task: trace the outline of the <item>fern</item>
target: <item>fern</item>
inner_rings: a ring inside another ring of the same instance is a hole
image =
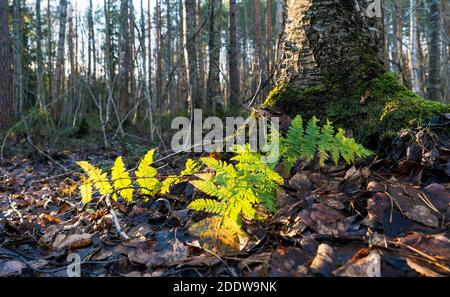
[[[79,188],[82,198],[82,203],[85,204],[89,203],[92,199],[93,190],[92,189],[92,185],[90,181],[83,176],[81,176],[82,183]]]
[[[102,173],[102,170],[85,161],[77,162],[77,164],[85,171],[88,176],[88,181],[98,190],[101,195],[106,195],[111,194],[113,193],[113,189],[107,177],[107,173]],[[87,198],[89,198],[90,197],[86,197],[86,200],[92,200]]]
[[[111,170],[111,181],[108,177],[107,173],[85,161],[76,163],[85,171],[87,176],[81,176],[80,193],[84,204],[91,202],[94,188],[103,196],[110,195],[116,200],[118,194],[128,203],[132,202],[136,187],[146,199],[158,194],[163,195],[168,194],[172,186],[178,183],[188,181],[197,189],[210,197],[193,200],[187,207],[192,210],[205,212],[212,216],[192,225],[189,230],[203,238],[215,239],[223,245],[238,249],[242,247],[242,238],[247,236],[242,228],[244,220],[263,220],[270,213],[276,212],[275,197],[285,180],[274,170],[280,158],[271,159],[271,164],[265,162],[269,156],[251,150],[250,145],[234,146],[234,156],[227,162],[211,157],[200,158],[198,162],[188,158],[181,175],[171,175],[162,181],[157,179],[158,170],[153,166],[155,149],[149,150],[139,163],[134,174],[136,178],[134,183],[124,164],[122,157],[117,158]],[[330,160],[337,164],[341,159],[350,164],[358,157],[363,158],[373,154],[354,140],[345,136],[345,131],[340,129],[336,132],[331,122],[327,121],[323,126],[319,126],[319,120],[314,117],[305,126],[301,116],[297,116],[293,120],[285,138],[281,137],[278,131],[272,127],[269,136],[271,140],[263,150],[270,152],[278,147],[287,173],[299,160],[310,162],[317,159],[321,167]]]
[[[367,157],[373,154],[371,151],[366,149],[352,138],[346,138],[344,129],[339,129],[337,134],[329,120],[321,127],[318,126],[318,119],[314,117],[307,123],[306,132],[303,126],[303,121],[300,115],[293,119],[292,124],[287,133],[286,138],[281,140],[281,153],[284,160],[284,168],[288,173],[298,160],[302,160],[310,163],[314,158],[318,157],[320,166],[324,166],[326,161],[331,158],[336,165],[341,158],[349,164],[353,163],[357,157]]]
[[[116,160],[114,165],[112,169],[112,177],[114,189],[128,202],[132,202],[134,189],[131,186],[133,181],[131,180],[123,162],[122,157],[119,156]]]
[[[160,184],[159,180],[155,178],[158,170],[154,168],[150,165],[153,163],[153,159],[155,151],[155,149],[153,149],[147,152],[147,153],[141,161],[138,166],[138,168],[135,173],[136,177],[137,177],[136,182],[140,188],[140,193],[147,196],[154,196],[158,192],[160,188]]]
[[[195,175],[201,179],[190,182],[194,187],[208,195],[217,198],[217,200],[207,199],[198,199],[190,203],[188,208],[192,210],[197,210],[213,214],[220,217],[221,222],[220,226],[210,226],[210,229],[216,229],[215,237],[222,238],[222,244],[231,243],[236,243],[236,240],[230,240],[230,236],[241,236],[245,233],[241,230],[243,216],[244,217],[251,220],[259,220],[257,205],[261,204],[267,209],[272,212],[276,211],[273,201],[280,184],[284,182],[282,177],[277,173],[267,164],[263,162],[260,154],[252,152],[249,145],[245,146],[236,146],[234,151],[238,154],[230,160],[237,162],[235,165],[209,157],[201,158],[200,162],[209,169],[215,171],[215,175]],[[201,236],[206,237],[211,232],[203,232]],[[206,222],[212,223],[209,217]],[[217,232],[224,232],[224,234],[217,234]]]

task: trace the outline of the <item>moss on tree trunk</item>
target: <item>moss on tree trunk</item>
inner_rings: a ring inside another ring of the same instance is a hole
[[[323,121],[329,119],[337,126],[352,130],[357,140],[372,147],[395,135],[402,128],[418,125],[430,120],[434,115],[448,111],[450,106],[426,100],[416,95],[401,84],[393,74],[386,72],[383,63],[382,30],[373,30],[381,20],[367,18],[361,15],[353,1],[285,0],[286,8],[284,15],[285,30],[282,39],[282,49],[283,53],[277,75],[278,82],[263,104],[264,108],[276,109],[291,116],[299,114],[307,118],[316,116]],[[358,1],[362,6],[364,1]]]

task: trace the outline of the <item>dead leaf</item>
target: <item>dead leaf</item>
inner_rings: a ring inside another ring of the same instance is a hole
[[[84,233],[86,234],[82,234],[78,235],[78,234],[71,235],[64,239],[58,247],[58,249],[68,248],[70,249],[74,249],[84,247],[88,245],[92,244],[92,234],[90,234]]]
[[[291,247],[279,247],[273,254],[271,258],[270,265],[270,277],[296,276],[300,276],[301,275],[300,271],[301,267],[309,262],[312,256],[310,255],[299,248]]]
[[[21,275],[23,269],[27,266],[23,263],[18,261],[12,260],[11,261],[7,261],[3,262],[0,263],[0,277]]]
[[[152,256],[151,252],[149,252],[143,249],[135,249],[128,253],[128,257],[130,261],[135,263],[137,264],[144,265],[149,261]]]
[[[334,271],[333,273],[335,276],[350,277],[381,277],[381,255],[377,252],[371,252],[368,256],[362,259],[355,261],[351,260],[350,262]]]
[[[333,256],[333,248],[330,246],[326,244],[320,244],[318,248],[317,253],[312,262],[310,266],[311,269],[314,273],[319,274],[323,276],[331,276],[334,269]]]
[[[444,277],[444,276],[436,272],[430,268],[426,266],[426,262],[414,259],[409,258],[408,257],[406,261],[409,267],[410,267],[423,276],[430,277]]]

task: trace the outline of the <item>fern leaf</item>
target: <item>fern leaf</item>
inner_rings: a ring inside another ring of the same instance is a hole
[[[317,147],[318,147],[319,161],[321,167],[325,166],[325,162],[330,158],[330,151],[334,160],[336,156],[339,158],[339,151],[335,144],[334,133],[334,129],[331,122],[328,119],[327,122],[321,129]]]
[[[217,187],[216,186],[212,180],[195,180],[189,182],[196,188],[206,194],[212,196],[216,196],[218,191]]]
[[[195,174],[198,170],[197,171],[198,166],[198,163],[191,159],[188,159],[185,165],[185,171],[184,169],[181,173],[181,176],[189,176]]]
[[[209,213],[219,214],[223,214],[224,210],[224,208],[223,204],[216,200],[208,199],[196,199],[196,200],[192,202],[188,205],[188,209],[199,211],[203,211]]]
[[[318,138],[320,134],[320,129],[317,124],[318,120],[315,116],[308,122],[306,132],[302,149],[302,156],[300,157],[303,157],[307,160],[305,161],[309,161],[313,160],[315,155]]]
[[[161,194],[167,194],[170,192],[170,188],[171,186],[176,184],[180,182],[180,179],[176,176],[169,176],[162,182],[161,187]]]
[[[155,149],[151,149],[147,153],[138,165],[138,169],[134,172],[137,178],[136,182],[140,188],[140,192],[145,195],[149,195],[151,196],[155,195],[160,188],[160,183],[155,177],[158,171],[150,165],[153,163],[153,159],[155,151]]]
[[[86,161],[79,161],[81,162],[77,162],[77,163],[87,174],[91,182],[101,195],[107,195],[112,194],[113,190],[113,189],[107,177],[107,173],[102,173],[101,169],[98,168]]]
[[[119,156],[116,160],[114,165],[112,168],[112,177],[114,189],[128,202],[132,202],[134,190],[135,189],[131,188],[132,182],[127,171],[123,162],[122,157]]]
[[[92,189],[92,185],[90,181],[86,178],[83,176],[81,176],[82,182],[82,183],[79,187],[82,199],[82,203],[85,204],[89,203],[92,199],[93,190]]]

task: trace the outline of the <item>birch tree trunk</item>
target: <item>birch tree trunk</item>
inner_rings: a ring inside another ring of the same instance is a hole
[[[2,115],[0,118],[0,130],[8,129],[11,124],[13,117],[13,83],[12,60],[11,51],[13,50],[9,33],[8,10],[8,0],[0,0],[0,78],[0,108]]]
[[[441,73],[440,69],[441,63],[440,51],[441,23],[441,4],[439,0],[432,0],[430,8],[430,38],[429,61],[429,69],[428,92],[428,98],[432,100],[441,101],[440,82],[440,77]]]
[[[384,56],[383,51],[382,32],[375,29],[379,24],[381,13],[376,5],[377,1],[369,3],[369,7],[365,6],[366,1],[341,0],[337,1],[305,0],[285,0],[284,21],[285,26],[281,41],[282,55],[277,71],[278,80],[275,87],[266,99],[263,108],[280,111],[290,116],[301,115],[306,119],[316,116],[323,121],[332,120],[336,126],[351,129],[358,140],[372,147],[385,145],[383,141],[394,135],[403,127],[421,123],[422,120],[429,119],[437,113],[449,110],[447,106],[422,99],[402,86],[394,75],[387,73],[380,57]]]

